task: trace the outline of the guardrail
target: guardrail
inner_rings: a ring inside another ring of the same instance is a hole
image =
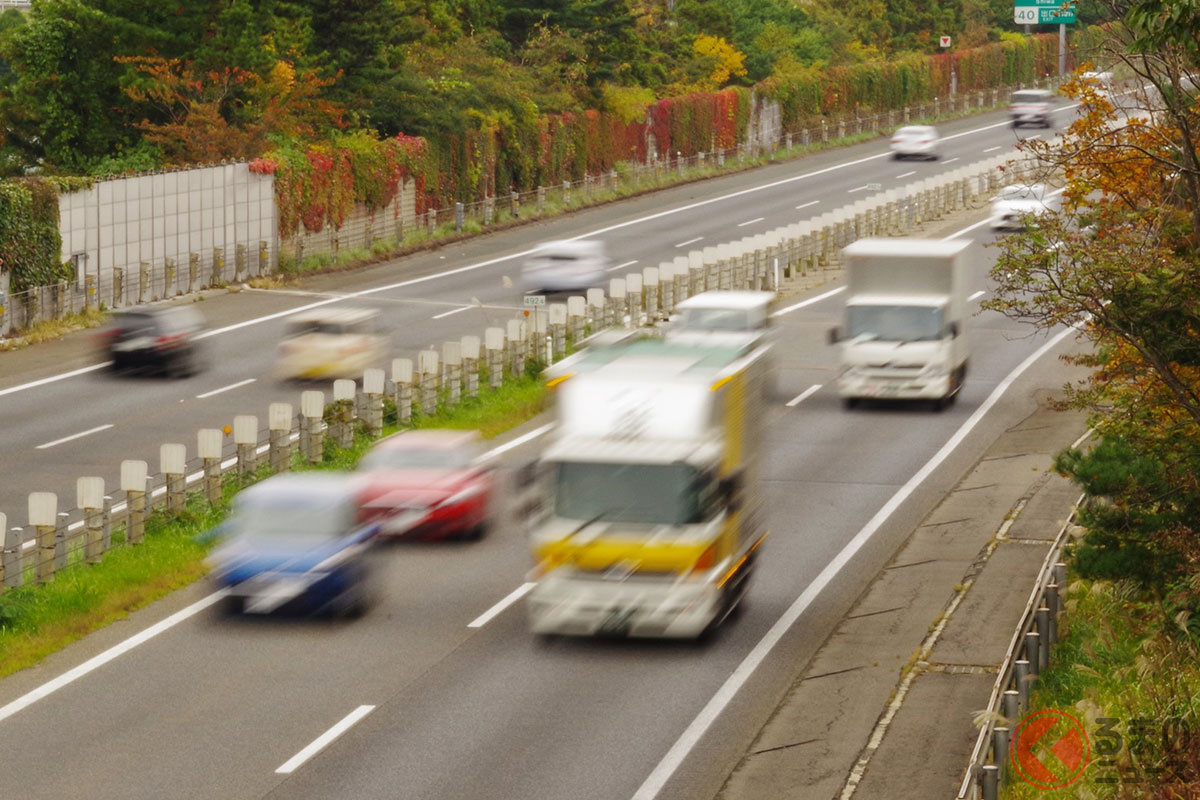
[[[9,527],[6,514],[0,513],[4,538],[0,569],[0,590],[50,581],[58,570],[78,562],[97,563],[111,546],[114,514],[124,520],[127,544],[138,544],[148,511],[161,504],[170,512],[181,512],[189,487],[201,488],[210,503],[220,501],[224,474],[234,471],[244,480],[254,480],[263,454],[275,472],[290,469],[295,445],[306,462],[321,462],[328,433],[343,448],[353,443],[356,428],[376,438],[383,432],[385,397],[391,400],[393,420],[400,425],[477,395],[481,386],[499,387],[505,380],[525,375],[528,363],[552,365],[591,332],[615,326],[642,327],[668,318],[678,302],[702,291],[731,289],[778,290],[782,282],[799,273],[837,268],[840,249],[860,237],[907,235],[955,210],[972,207],[1005,182],[1028,179],[1037,162],[1000,155],[900,189],[881,192],[820,216],[718,246],[708,247],[610,280],[608,288],[522,311],[504,327],[489,327],[481,336],[465,336],[409,358],[393,358],[389,380],[382,369],[367,369],[360,384],[350,379],[333,382],[331,402],[322,390],[302,392],[299,412],[289,403],[271,403],[265,427],[255,415],[239,415],[227,429],[204,429],[197,432],[195,456],[188,459],[186,445],[176,442],[161,446],[159,470],[152,474],[145,460],[122,461],[119,492],[107,494],[103,476],[86,476],[77,481],[76,508],[60,512],[56,494],[36,491],[29,496],[27,527]]]

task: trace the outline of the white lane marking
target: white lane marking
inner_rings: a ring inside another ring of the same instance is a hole
[[[104,424],[88,430],[65,437],[36,446],[36,449],[43,450],[102,431],[113,428],[114,424]]]
[[[982,152],[984,153],[988,153],[1000,150],[1003,148],[1000,146],[995,146],[993,147],[984,149]]]
[[[947,159],[943,161],[942,162],[943,165],[949,164],[959,160],[961,159],[959,157],[955,157],[953,158]]]
[[[847,193],[854,193],[868,189],[868,185],[863,185],[858,187],[847,190]]]
[[[1026,140],[1039,139],[1041,138],[1042,134],[1033,134],[1025,137]]]
[[[196,338],[206,338],[300,313],[310,309],[444,278],[526,256],[534,252],[536,247],[469,265],[391,284],[357,291],[225,326],[202,333]],[[619,223],[565,239],[571,241],[585,239],[712,204],[763,191],[890,156],[890,150],[816,170],[670,209]],[[72,377],[109,366],[112,362],[105,362],[69,372],[1,390],[1,396],[32,388]],[[943,140],[951,140],[1010,125],[1009,120],[942,137]],[[1077,108],[1080,104],[1076,103],[1052,110],[1052,114]],[[692,243],[684,242],[676,247]]]
[[[554,423],[548,423],[540,427],[506,443],[498,446],[483,454],[482,459],[490,459],[510,450],[520,446],[541,436],[548,432],[554,427]]]
[[[972,301],[982,296],[986,293],[984,290],[979,290],[971,295],[967,298],[968,302]]]
[[[275,770],[276,774],[290,774],[309,759],[332,742],[377,707],[373,705],[360,705],[353,711],[286,762]]]
[[[789,607],[741,662],[680,736],[633,796],[633,800],[654,800],[669,780],[719,716],[771,651],[820,594],[899,507],[920,485],[964,440],[1020,375],[1048,351],[1075,332],[1075,328],[1068,328],[1055,335],[1009,373],[978,408],[924,466],[903,485],[821,572]]]
[[[817,384],[810,387],[785,404],[789,408],[794,407],[822,388],[822,385]]]
[[[797,211],[807,208],[820,202],[819,200],[814,200],[802,204],[795,207]]]
[[[772,318],[781,316],[795,310],[814,304],[844,291],[846,287],[843,286],[829,291],[774,312],[771,315]]]
[[[205,393],[196,395],[196,399],[204,399],[256,382],[255,378],[250,378]]]
[[[701,236],[673,245],[677,248],[685,246],[702,240],[705,237]]]
[[[441,319],[473,308],[473,305],[467,305],[462,307],[453,309],[449,311],[440,313],[431,318],[435,320]]]
[[[528,581],[520,586],[485,612],[468,624],[468,628],[481,628],[495,617],[530,591],[536,584]]]
[[[220,590],[211,594],[110,648],[79,665],[0,708],[0,721],[4,720],[36,702],[91,672],[215,603],[228,593],[224,590]]]
[[[902,179],[916,174],[916,170],[912,170],[901,174],[895,177],[898,179]]]
[[[606,271],[610,272],[614,271],[637,264],[639,260],[633,260],[626,262],[607,269]]]
[[[766,217],[760,217],[738,224],[737,227],[742,227],[763,221]]]

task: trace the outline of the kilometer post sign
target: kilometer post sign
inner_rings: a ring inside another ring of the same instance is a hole
[[[1071,24],[1076,22],[1076,16],[1075,3],[1070,0],[1015,0],[1014,19],[1016,24]]]

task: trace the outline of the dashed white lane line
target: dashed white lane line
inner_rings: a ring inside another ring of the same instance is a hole
[[[819,203],[819,200],[814,200],[802,204],[795,207],[798,211],[812,206]]]
[[[208,392],[196,395],[196,399],[204,399],[256,382],[255,378],[250,378]]]
[[[453,309],[449,311],[440,313],[432,317],[432,319],[437,320],[468,310],[475,306],[467,305],[462,307]]]
[[[791,400],[786,403],[786,407],[790,408],[794,407],[807,398],[818,391],[822,386],[821,384],[817,384],[810,387]]]
[[[959,160],[961,159],[959,157],[955,157],[953,158],[947,159],[942,162],[943,165],[949,164]]]
[[[685,246],[702,240],[705,237],[701,236],[700,237],[696,237],[674,245],[677,248]]]
[[[478,628],[482,627],[526,594],[536,585],[532,582],[525,582],[474,620],[468,624],[468,628]]]
[[[487,459],[491,459],[503,453],[520,446],[541,436],[553,429],[554,423],[548,423],[504,444],[500,445],[485,453],[482,458]]]
[[[354,710],[290,759],[274,771],[278,774],[290,774],[309,759],[328,745],[377,707],[373,705],[360,705]]]
[[[986,293],[984,290],[980,290],[970,295],[967,299],[968,301],[972,301],[982,296]]]
[[[780,310],[776,311],[771,314],[772,318],[781,316],[796,310],[816,303],[845,291],[844,286],[826,292],[816,296],[797,303]]]
[[[738,223],[737,227],[742,227],[763,221],[766,217],[759,217],[742,223]]]
[[[847,190],[847,193],[854,193],[868,189],[868,185],[864,185]]]
[[[916,174],[916,170],[912,170],[901,174],[895,177],[898,179],[902,179]]]
[[[106,424],[100,426],[36,446],[36,449],[43,450],[96,433],[115,427],[113,424]]]
[[[1003,148],[1000,146],[996,146],[987,148],[982,151],[984,153],[988,153],[997,151]]]
[[[640,262],[637,260],[632,260],[607,269],[606,271],[610,272],[618,270],[627,267],[635,265]]]

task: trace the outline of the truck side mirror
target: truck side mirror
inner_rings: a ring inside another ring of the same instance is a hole
[[[827,340],[829,344],[837,344],[840,340],[841,337],[839,328],[833,327],[828,330],[827,335]]]
[[[525,464],[517,470],[515,478],[517,488],[527,488],[536,483],[538,475],[538,462],[534,460]]]
[[[724,506],[730,512],[738,510],[742,504],[742,473],[734,473],[720,479],[718,486],[718,493]]]
[[[948,338],[954,338],[958,337],[959,333],[959,327],[957,322],[951,321],[947,326],[946,331]]]

